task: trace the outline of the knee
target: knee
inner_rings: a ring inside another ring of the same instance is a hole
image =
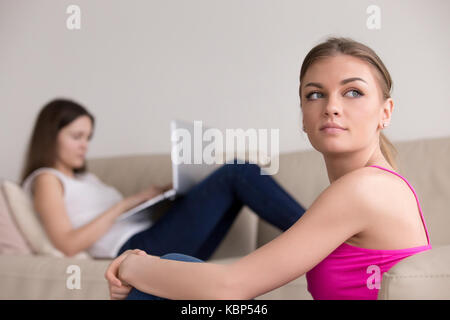
[[[217,174],[231,181],[234,181],[239,178],[253,176],[261,174],[261,168],[258,164],[251,163],[247,160],[241,163],[235,158],[232,163],[230,162],[225,164],[219,168]]]
[[[224,164],[223,168],[226,170],[234,170],[232,171],[241,170],[249,171],[254,170],[252,171],[260,170],[260,166],[254,163],[251,163],[247,160],[239,160],[236,158],[234,158],[232,163],[228,163]]]

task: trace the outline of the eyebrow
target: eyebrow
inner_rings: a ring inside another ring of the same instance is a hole
[[[79,135],[78,134],[84,135],[86,132],[82,130],[73,129],[75,130],[71,131],[71,134]],[[92,131],[88,133],[88,138],[91,138],[93,136],[93,132]]]
[[[353,78],[348,78],[341,81],[340,84],[343,85],[344,85],[350,82],[357,81],[361,81],[367,84],[367,83],[364,79],[357,77],[351,77]],[[313,87],[323,88],[323,85],[319,83],[313,82],[311,82],[307,84],[306,83],[305,88],[309,86],[315,86]]]

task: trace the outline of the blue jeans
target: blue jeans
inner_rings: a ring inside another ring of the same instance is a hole
[[[134,235],[125,243],[119,251],[118,255],[129,249],[141,249],[152,255],[160,256],[174,252],[195,257],[202,260],[208,260],[227,233],[242,207],[246,205],[262,219],[284,231],[293,225],[304,213],[305,209],[284,190],[270,175],[261,175],[259,165],[248,163],[241,164],[235,163],[225,164],[216,170],[199,183],[193,187],[183,196],[174,200],[173,204],[161,218],[149,228]]]

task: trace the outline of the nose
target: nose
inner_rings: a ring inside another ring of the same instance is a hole
[[[330,95],[325,106],[324,113],[327,116],[334,115],[336,116],[340,114],[341,113],[341,109],[339,100],[333,95]]]
[[[83,141],[80,146],[80,147],[83,151],[87,151],[89,143],[88,141]]]

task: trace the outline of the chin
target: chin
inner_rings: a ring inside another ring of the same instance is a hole
[[[80,163],[80,162],[77,163],[72,166],[74,170],[77,170],[83,168],[85,166],[85,162],[84,161]]]
[[[346,152],[351,151],[338,141],[321,141],[317,142],[317,140],[315,143],[311,142],[312,146],[319,152],[323,154],[337,154]]]

